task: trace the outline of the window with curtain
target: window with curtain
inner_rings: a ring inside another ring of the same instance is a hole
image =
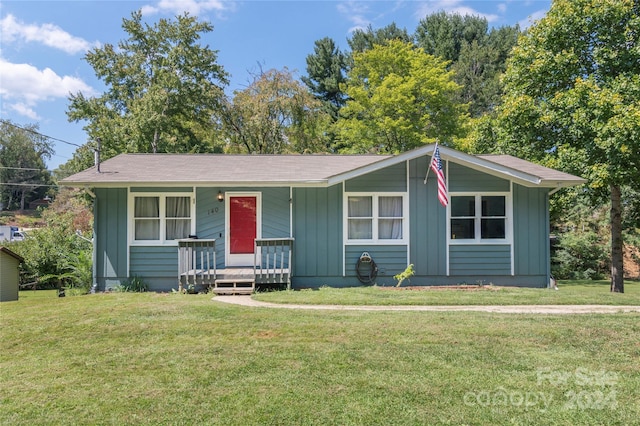
[[[402,240],[404,237],[404,196],[377,195],[373,194],[371,195],[352,195],[347,197],[347,238],[351,241],[385,241]]]
[[[382,196],[378,198],[379,204],[378,235],[379,239],[403,239],[403,200],[401,196]]]
[[[348,238],[354,240],[367,240],[372,239],[373,233],[373,208],[372,197],[368,196],[354,196],[348,198]]]
[[[133,196],[134,213],[133,214],[134,241],[160,241],[170,241],[183,238],[187,238],[191,234],[192,216],[191,206],[192,198],[189,196],[166,196],[162,195],[154,196],[146,196]]]
[[[502,195],[478,195],[451,195],[450,210],[450,236],[452,240],[494,240],[506,238],[507,208],[506,196]]]
[[[166,197],[166,240],[172,240],[186,238],[189,236],[191,228],[190,207],[190,197]]]
[[[135,197],[134,210],[134,216],[135,240],[160,240],[160,222],[159,201],[159,197]]]

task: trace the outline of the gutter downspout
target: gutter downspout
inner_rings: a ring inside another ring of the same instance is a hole
[[[93,230],[93,238],[91,239],[93,252],[92,255],[92,261],[93,265],[92,270],[92,285],[90,290],[90,294],[95,294],[97,290],[97,272],[96,268],[97,254],[97,240],[96,236],[97,234],[96,229],[97,223],[94,219]],[[97,203],[98,201],[96,195],[89,187],[84,187],[85,191],[93,198],[94,209],[93,207],[94,218],[96,217],[97,207]]]

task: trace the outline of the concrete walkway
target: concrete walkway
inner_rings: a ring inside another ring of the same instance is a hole
[[[640,306],[581,305],[486,305],[459,305],[427,306],[423,305],[383,306],[332,305],[280,304],[258,301],[247,295],[220,295],[213,297],[213,301],[249,307],[311,310],[374,311],[417,311],[440,312],[464,311],[521,314],[583,314],[602,313],[607,314],[633,312],[640,312]]]

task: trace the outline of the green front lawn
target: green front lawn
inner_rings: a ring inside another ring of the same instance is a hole
[[[276,303],[309,304],[368,305],[555,305],[640,305],[640,281],[625,280],[625,294],[617,294],[609,292],[609,281],[584,281],[563,281],[558,284],[559,290],[506,287],[477,287],[465,290],[449,289],[430,289],[426,287],[416,289],[406,288],[367,286],[339,289],[326,287],[315,290],[289,291],[259,293],[253,296],[258,300]]]
[[[633,424],[640,416],[640,314],[592,315],[515,315],[486,313],[314,311],[238,307],[212,301],[210,295],[144,294],[119,293],[57,298],[54,292],[26,292],[19,301],[1,303],[2,335],[0,346],[0,424],[22,425],[55,424],[145,424],[294,425],[553,424]]]

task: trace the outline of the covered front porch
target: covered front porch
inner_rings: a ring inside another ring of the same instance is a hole
[[[195,291],[210,290],[217,294],[250,294],[260,288],[279,286],[291,289],[293,238],[257,238],[254,242],[253,265],[230,267],[225,265],[219,268],[215,239],[186,239],[178,240],[178,283],[179,291]]]

